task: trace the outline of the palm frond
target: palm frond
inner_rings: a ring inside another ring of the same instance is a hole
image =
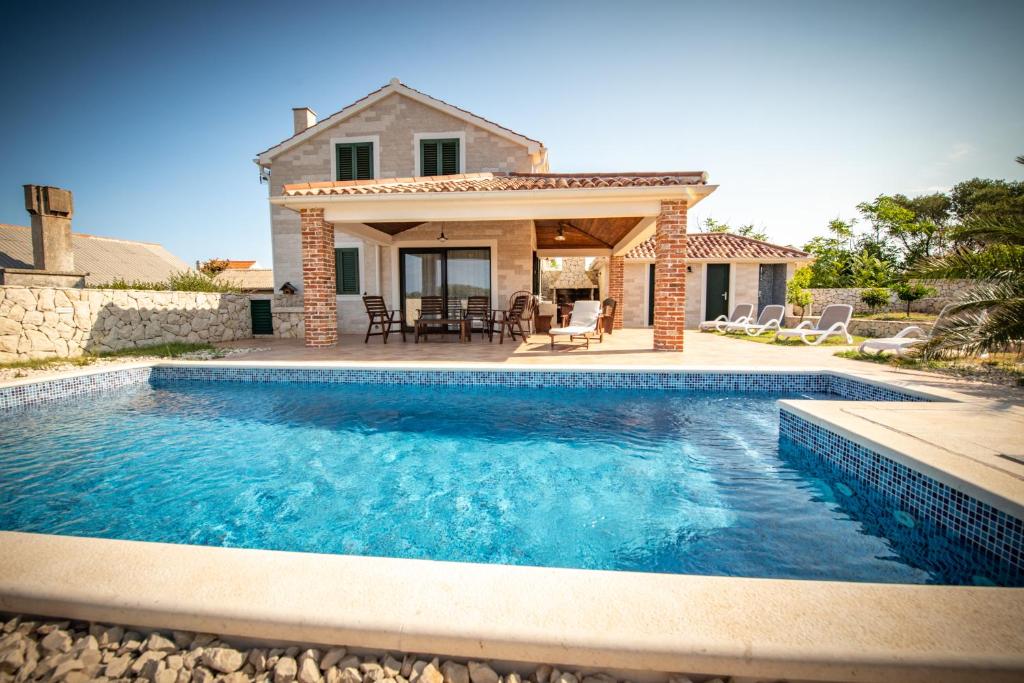
[[[935,355],[954,350],[963,353],[978,353],[1004,350],[1024,339],[1024,283],[994,282],[980,285],[967,292],[947,311],[947,315],[937,323],[930,340],[925,348],[926,355]]]
[[[1024,245],[1024,217],[1001,216],[998,220],[990,218],[977,218],[957,228],[951,232],[950,237],[956,241],[965,242],[973,241],[984,244],[1001,244]]]
[[[924,258],[914,265],[909,274],[913,277],[926,280],[939,279],[966,279],[1008,281],[1019,279],[1024,270],[1024,247],[1006,244],[995,244],[980,250],[961,248],[940,256]]]

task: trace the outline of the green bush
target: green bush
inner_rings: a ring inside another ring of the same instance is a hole
[[[911,304],[915,301],[934,295],[937,291],[920,283],[914,283],[904,282],[893,286],[892,290],[896,295],[898,299],[906,303],[906,314],[909,318],[911,310]]]
[[[173,272],[166,281],[160,282],[133,281],[129,282],[120,277],[108,283],[97,285],[91,288],[102,289],[172,291],[223,293],[236,293],[240,291],[237,287],[219,282],[209,275],[195,271]]]
[[[889,289],[882,287],[875,287],[864,290],[861,294],[861,300],[873,311],[880,307],[890,303],[891,294]]]
[[[792,278],[787,282],[786,291],[786,301],[791,304],[800,308],[800,314],[802,319],[813,300],[811,293],[806,289],[810,284],[812,276],[812,272],[811,268],[806,266],[796,270]]]

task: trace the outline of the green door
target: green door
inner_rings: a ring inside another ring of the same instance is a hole
[[[250,311],[251,315],[252,331],[254,335],[269,335],[273,334],[273,329],[271,309],[271,300],[250,300]]]
[[[705,320],[712,320],[721,315],[728,315],[729,295],[729,280],[730,268],[729,264],[708,264],[707,271],[705,299],[706,305]]]

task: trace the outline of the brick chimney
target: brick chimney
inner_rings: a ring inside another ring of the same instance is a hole
[[[317,123],[317,115],[313,110],[307,107],[293,108],[294,134],[299,134]]]

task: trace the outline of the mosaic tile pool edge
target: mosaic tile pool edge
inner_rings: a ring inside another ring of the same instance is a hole
[[[132,385],[148,383],[153,368],[145,366],[143,367],[124,368],[106,371],[51,379],[0,388],[0,410],[4,410],[103,391],[114,390]]]
[[[780,415],[779,439],[788,439],[805,448],[829,464],[838,472],[853,479],[897,505],[899,509],[928,522],[960,539],[975,550],[994,558],[1019,572],[1024,572],[1024,521],[1004,512],[819,425],[813,423],[782,408]]]

